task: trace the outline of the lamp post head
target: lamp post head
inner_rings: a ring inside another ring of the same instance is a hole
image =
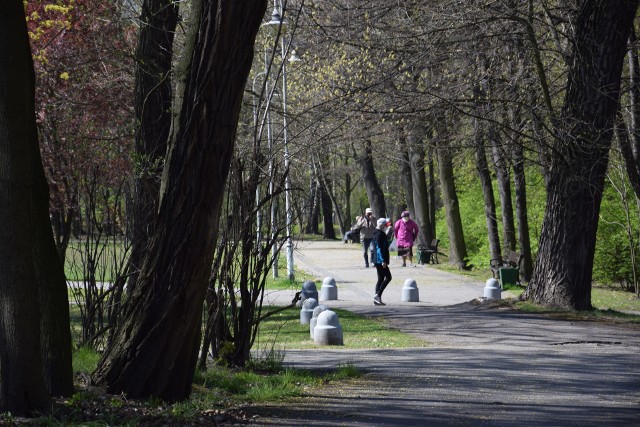
[[[288,60],[288,62],[292,63],[301,62],[302,60],[298,54],[297,53],[295,49],[291,49],[291,54]]]
[[[271,20],[265,25],[274,26],[284,25],[285,23],[282,19],[282,17],[277,7],[275,5],[272,13]]]

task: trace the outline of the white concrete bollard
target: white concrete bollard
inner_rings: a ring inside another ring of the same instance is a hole
[[[320,304],[313,309],[313,312],[312,317],[310,321],[310,338],[313,339],[314,337],[314,330],[317,324],[317,322],[319,314],[329,309],[327,306]]]
[[[323,281],[320,291],[320,301],[334,300],[338,300],[338,291],[335,279],[331,277],[326,277]]]
[[[300,324],[309,324],[313,313],[313,309],[318,306],[318,301],[314,298],[309,298],[304,301],[300,313]]]
[[[419,302],[419,292],[416,281],[411,278],[409,278],[404,281],[404,284],[402,290],[402,302]]]
[[[314,343],[320,345],[343,345],[343,333],[342,328],[339,322],[338,315],[334,312],[330,310],[326,310],[319,314],[316,326],[314,330]]]
[[[498,280],[493,278],[491,278],[486,281],[486,284],[484,290],[484,297],[488,299],[501,299],[501,288],[500,284]]]

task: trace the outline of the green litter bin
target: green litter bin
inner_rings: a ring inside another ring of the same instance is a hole
[[[502,287],[504,288],[506,284],[515,285],[519,284],[519,270],[516,268],[499,268],[499,279]]]
[[[417,262],[420,264],[428,264],[430,261],[430,254],[425,247],[419,246],[417,252]]]

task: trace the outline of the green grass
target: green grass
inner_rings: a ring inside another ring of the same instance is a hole
[[[205,372],[196,371],[191,397],[187,400],[173,405],[154,399],[143,401],[130,400],[120,396],[100,396],[88,390],[82,390],[60,403],[60,408],[57,413],[36,419],[37,425],[78,425],[87,426],[118,425],[138,425],[143,421],[155,421],[162,420],[162,425],[193,423],[213,413],[222,413],[228,408],[249,403],[279,401],[310,394],[312,389],[329,383],[358,378],[363,374],[353,365],[338,366],[335,370],[327,372],[296,369],[286,369],[280,364],[272,364],[268,369],[264,369],[265,364],[258,360],[246,369],[231,369],[213,365]],[[90,372],[95,369],[99,354],[86,348],[74,352],[73,356],[74,372]],[[0,414],[0,422],[12,422],[10,414]]]
[[[566,320],[595,320],[616,321],[626,323],[640,323],[640,315],[625,313],[618,311],[606,309],[601,309],[595,308],[589,311],[574,311],[551,307],[542,306],[526,301],[516,301],[512,303],[514,308],[522,312],[537,313],[546,315],[557,319]]]
[[[114,260],[120,260],[125,256],[123,244],[120,240],[114,242],[112,238],[109,241],[100,245],[97,256],[96,280],[108,282],[114,280],[115,269],[114,266]],[[73,240],[68,245],[65,256],[65,263],[64,267],[67,280],[78,281],[84,280],[84,272],[83,266],[86,262],[86,242],[81,240]]]
[[[640,299],[636,298],[634,293],[621,290],[597,284],[594,284],[592,288],[592,304],[595,309],[603,311],[616,311],[620,312],[629,311],[640,312]],[[470,270],[461,270],[446,263],[446,257],[442,257],[441,264],[429,265],[440,270],[462,275],[468,277],[481,281],[485,281],[493,276],[488,268],[485,269],[476,267]],[[508,285],[504,288],[517,298],[524,290],[524,286],[510,286]]]
[[[342,309],[333,309],[338,314],[344,334],[344,345],[335,348],[356,349],[423,347],[427,345],[425,341],[387,326],[382,318],[368,318]],[[317,348],[310,336],[309,325],[300,324],[300,310],[296,308],[291,308],[269,318],[261,324],[259,334],[256,343],[257,350],[262,350],[274,348],[278,351],[284,351],[291,349]],[[263,309],[268,312],[269,307]]]
[[[82,372],[85,373],[90,373],[95,369],[100,358],[100,354],[94,350],[86,347],[84,347],[74,350],[72,358],[73,358],[73,372],[78,373]]]
[[[640,299],[637,298],[635,294],[631,292],[598,286],[594,286],[592,289],[592,305],[596,308],[600,310],[631,311],[640,312]]]
[[[282,252],[278,258],[278,269],[279,277],[276,279],[273,278],[273,272],[271,271],[265,282],[265,289],[274,290],[300,290],[302,287],[302,283],[307,280],[313,280],[317,281],[318,279],[309,274],[294,267],[295,280],[289,280],[287,276],[286,261],[286,255]]]
[[[265,283],[265,289],[272,290],[299,290],[303,287],[301,285],[306,279],[315,280],[310,276],[301,274],[300,272],[296,270],[294,280],[289,280],[286,276],[286,268],[284,272],[280,271],[281,275],[276,279],[274,279],[272,274],[270,274]]]

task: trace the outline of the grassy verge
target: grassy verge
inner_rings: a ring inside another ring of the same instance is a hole
[[[634,293],[621,290],[600,284],[594,284],[592,288],[592,304],[594,309],[602,313],[625,312],[640,312],[640,299],[636,298]],[[479,281],[485,281],[493,276],[488,268],[484,269],[476,267],[470,270],[460,270],[455,267],[448,264],[445,261],[439,264],[429,266],[437,269],[461,275],[475,279]],[[524,286],[510,286],[508,285],[504,288],[517,298],[524,290]],[[619,316],[624,318],[627,316]],[[447,258],[443,257],[444,261]]]
[[[537,313],[563,320],[598,320],[613,321],[627,323],[640,323],[640,316],[635,314],[626,313],[619,311],[607,309],[601,309],[595,308],[590,311],[572,311],[542,306],[525,301],[513,301],[513,308],[523,312]]]
[[[338,314],[344,334],[344,346],[338,348],[355,349],[423,347],[427,345],[425,341],[386,326],[384,320],[367,318],[345,310],[335,309],[334,311]],[[278,351],[286,351],[286,349],[303,349],[316,347],[310,337],[309,325],[300,325],[300,310],[296,308],[291,308],[271,317],[261,324],[256,346],[259,351],[274,349]],[[269,306],[264,308],[269,311]]]
[[[189,399],[183,402],[171,404],[154,399],[144,401],[130,400],[122,396],[101,394],[86,386],[80,381],[76,385],[79,391],[70,398],[58,400],[54,414],[34,419],[15,419],[9,414],[0,414],[0,424],[21,425],[23,421],[31,425],[56,426],[94,426],[117,425],[126,426],[149,425],[214,425],[243,423],[249,419],[241,410],[242,405],[259,402],[273,402],[307,395],[314,388],[328,383],[358,378],[362,373],[352,365],[339,366],[332,372],[314,372],[296,369],[285,369],[281,366],[271,365],[266,369],[259,361],[247,369],[236,370],[215,366],[204,372],[196,372],[192,393]],[[73,353],[73,365],[75,374],[92,372],[95,368],[100,355],[90,349],[81,349]]]

